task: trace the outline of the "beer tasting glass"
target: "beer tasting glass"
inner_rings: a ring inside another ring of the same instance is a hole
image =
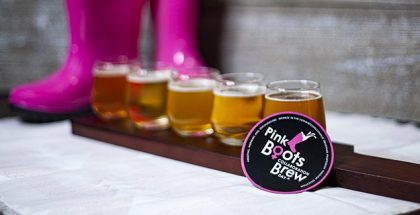
[[[188,69],[189,70],[178,71],[173,74],[168,86],[168,96],[167,113],[172,129],[181,136],[206,136],[212,134],[213,131],[210,120],[213,103],[213,92],[212,92],[215,82],[215,77],[219,73],[216,69],[204,67],[202,68]]]
[[[131,120],[137,128],[148,129],[154,130],[155,129],[165,129],[169,127],[169,122],[166,113],[167,89],[169,79],[171,75],[171,69],[154,69],[136,68],[127,75],[127,111]]]
[[[127,115],[125,104],[126,75],[127,75],[130,69],[130,65],[126,62],[98,62],[94,64],[93,74],[94,78],[93,85],[93,89],[91,101],[92,107],[93,110],[98,117],[105,120],[109,120],[125,118]]]
[[[283,112],[290,111],[304,114],[314,119],[322,126],[326,129],[325,113],[322,96],[320,92],[320,85],[318,82],[306,80],[283,80],[269,83],[267,86],[267,91],[265,95],[265,102],[263,115],[266,116],[279,112]]]
[[[215,134],[224,144],[240,146],[249,131],[262,117],[263,99],[265,88],[263,81],[264,77],[262,74],[256,73],[229,73],[218,76],[216,86],[214,90],[215,97],[211,120],[215,131]]]

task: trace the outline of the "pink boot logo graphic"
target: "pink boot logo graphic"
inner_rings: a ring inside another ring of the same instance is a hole
[[[315,133],[312,133],[311,131],[306,135],[302,132],[299,133],[294,137],[287,143],[289,146],[292,152],[295,153],[296,151],[296,145],[303,142],[312,137],[316,139]]]
[[[289,141],[287,143],[289,147],[293,153],[296,153],[296,145],[303,142],[312,137],[316,139],[315,133],[310,132],[306,135],[302,132],[299,133]],[[272,152],[271,158],[274,160],[275,159],[277,159],[277,157],[283,154],[284,150],[282,146],[278,145],[277,145],[273,147]]]

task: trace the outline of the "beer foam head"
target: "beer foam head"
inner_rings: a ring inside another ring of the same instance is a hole
[[[132,73],[127,76],[127,78],[129,82],[140,83],[155,83],[168,81],[170,77],[171,73],[169,70],[165,70],[159,71],[161,70],[157,71],[140,73]]]
[[[99,67],[95,68],[94,73],[95,76],[106,77],[119,76],[127,75],[130,69],[128,65],[118,65],[106,64],[106,65]]]
[[[241,85],[225,87],[222,87],[214,89],[214,94],[219,96],[230,97],[251,97],[260,95],[264,94],[265,90],[265,88],[266,87],[255,84],[243,84]]]
[[[313,100],[321,98],[321,94],[319,92],[315,91],[286,91],[282,92],[277,92],[269,93],[265,95],[265,98],[269,100],[286,102],[288,101],[293,102],[298,101],[302,101]]]
[[[207,91],[211,91],[215,85],[215,81],[211,79],[201,78],[196,78],[198,79],[181,80],[175,81],[171,81],[169,84],[169,90],[173,91],[182,92],[194,92]]]

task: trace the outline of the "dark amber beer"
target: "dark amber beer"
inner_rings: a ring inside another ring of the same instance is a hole
[[[164,129],[169,126],[169,122],[166,113],[167,89],[168,81],[170,77],[170,70],[148,70],[142,69],[130,73],[127,77],[127,110],[130,118],[136,127],[147,129]]]
[[[262,114],[264,90],[265,88],[262,82],[263,77],[262,74],[254,73],[230,73],[221,76],[217,81],[217,85],[214,91],[215,97],[211,120],[215,131],[215,135],[224,143],[230,145],[242,145],[242,142],[251,128],[261,119]]]
[[[108,120],[124,118],[128,115],[125,108],[125,98],[126,80],[126,76],[129,70],[129,66],[122,64],[102,63],[95,65],[94,71],[94,79],[92,97],[91,102],[93,110],[97,116],[105,120]]]
[[[299,80],[281,81],[273,82],[267,85],[267,92],[265,96],[264,117],[275,113],[282,112],[286,112],[290,111],[304,114],[312,118],[322,125],[326,129],[325,113],[322,96],[319,89],[319,84],[313,81]]]

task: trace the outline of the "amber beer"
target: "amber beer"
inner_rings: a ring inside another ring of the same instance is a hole
[[[217,86],[214,90],[215,99],[212,114],[212,123],[215,130],[215,135],[224,143],[230,145],[242,145],[242,142],[251,128],[260,120],[262,116],[263,98],[265,89],[262,83],[263,75],[256,73],[232,73],[228,74],[222,75]]]
[[[264,117],[275,113],[282,112],[289,112],[289,111],[301,113],[306,115],[312,118],[318,122],[322,126],[326,129],[325,114],[322,96],[319,90],[319,84],[316,82],[303,80],[299,80],[293,81],[283,81],[273,82],[267,85],[267,92],[265,96]]]
[[[94,70],[94,78],[92,98],[91,101],[93,110],[97,116],[105,120],[108,120],[124,118],[128,115],[125,108],[125,98],[126,80],[126,76],[129,70],[129,65],[115,65],[110,63],[96,64]]]
[[[148,70],[143,69],[130,73],[127,77],[127,110],[130,118],[136,127],[146,129],[164,129],[169,126],[169,122],[166,113],[167,87],[170,76],[170,70]]]
[[[213,95],[212,91],[214,86],[214,80],[207,78],[193,78],[193,79],[173,81],[170,82],[169,87],[167,112],[170,120],[170,123],[174,131],[183,136],[205,136],[213,133],[213,131],[210,120],[213,103]]]

